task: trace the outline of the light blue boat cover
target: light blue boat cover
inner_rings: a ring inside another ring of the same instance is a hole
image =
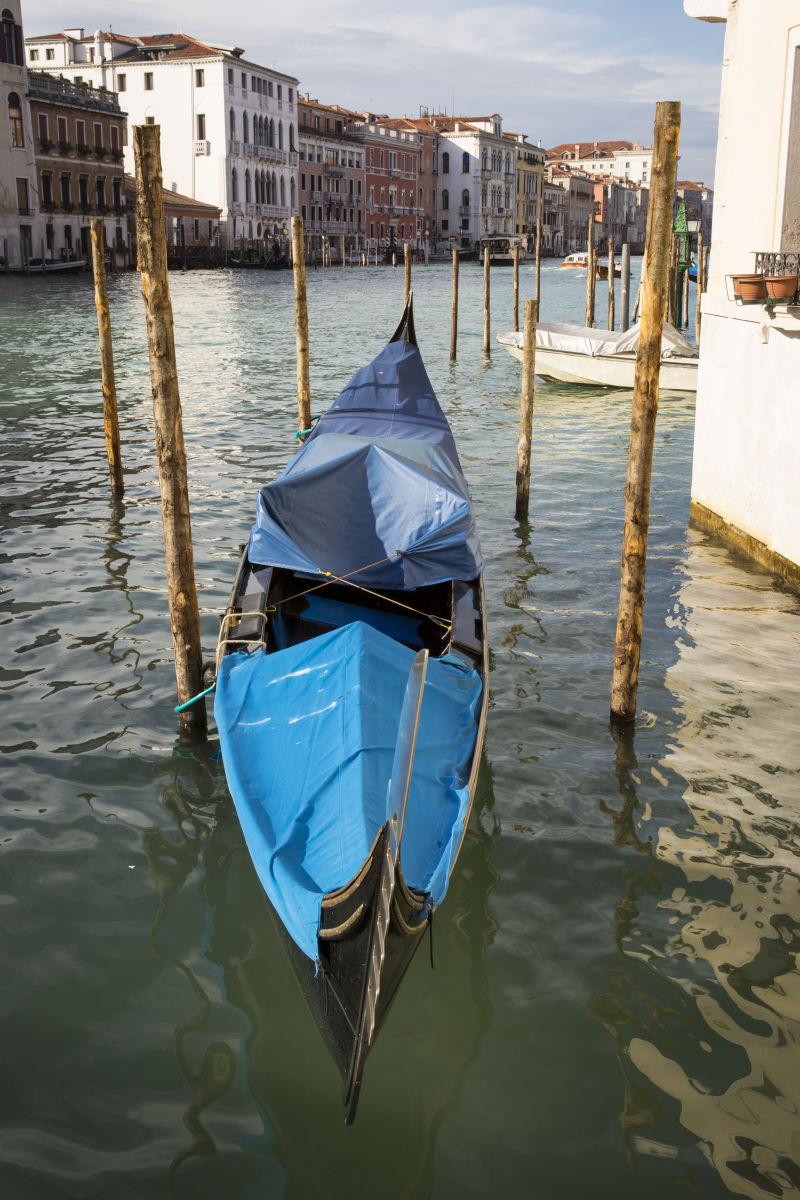
[[[251,857],[262,884],[290,936],[309,958],[316,959],[322,895],[349,882],[362,865],[387,817],[387,792],[402,704],[414,652],[377,629],[358,621],[273,654],[238,652],[224,656],[217,680],[215,712],[228,782]],[[429,660],[408,808],[400,856],[405,880],[437,904],[443,899],[460,842],[469,801],[468,778],[475,745],[482,686],[478,673],[453,656]]]
[[[439,406],[416,345],[401,341],[389,343],[369,365],[357,372],[281,475],[260,490],[248,551],[250,561],[313,574],[326,571],[340,576],[358,572],[353,579],[368,586],[403,590],[458,579],[468,581],[480,575],[482,562],[467,489],[450,429]]]

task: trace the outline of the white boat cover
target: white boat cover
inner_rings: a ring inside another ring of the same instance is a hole
[[[607,357],[625,354],[636,354],[641,326],[637,323],[624,332],[612,332],[607,330],[564,323],[542,323],[537,326],[536,335],[537,348],[588,355],[592,357]],[[677,330],[665,322],[662,339],[662,360],[678,357],[697,358],[697,349],[685,340]],[[500,336],[501,343],[522,347],[524,334],[511,332]]]

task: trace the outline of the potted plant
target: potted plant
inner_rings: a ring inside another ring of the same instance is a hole
[[[792,301],[797,291],[799,278],[797,274],[787,274],[783,275],[769,275],[764,278],[768,297],[773,300]]]
[[[757,301],[766,299],[767,295],[765,277],[759,274],[738,274],[731,277],[735,296],[742,301]]]

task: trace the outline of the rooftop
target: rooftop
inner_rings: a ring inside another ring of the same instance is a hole
[[[187,196],[166,187],[162,187],[163,199],[165,210],[190,210],[198,216],[219,219],[221,210],[218,206]],[[126,194],[135,196],[136,190],[136,178],[126,173],[124,177],[124,190]]]
[[[594,157],[609,157],[620,151],[643,152],[651,152],[653,147],[647,147],[637,142],[622,140],[608,140],[603,141],[563,143],[551,148],[547,152],[548,158],[560,158],[567,154],[580,159]]]
[[[125,115],[121,109],[117,95],[104,88],[95,88],[89,83],[79,83],[38,70],[28,70],[28,96],[34,100],[107,112],[119,116]]]

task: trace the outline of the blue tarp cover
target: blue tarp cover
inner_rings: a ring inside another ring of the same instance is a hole
[[[401,341],[388,344],[371,364],[357,372],[279,478],[261,489],[248,550],[250,561],[310,573],[352,574],[355,582],[386,589],[410,589],[455,579],[470,580],[481,574],[482,562],[467,489],[449,426],[437,402],[416,345]]]
[[[315,960],[323,894],[345,885],[359,870],[388,814],[387,792],[402,704],[414,652],[377,630],[357,621],[274,654],[237,652],[223,658],[217,681],[215,708],[227,778],[252,860],[264,887],[291,937],[308,957]],[[401,857],[406,882],[439,903],[444,897],[468,806],[468,777],[474,750],[482,685],[478,673],[453,656],[429,660]]]

